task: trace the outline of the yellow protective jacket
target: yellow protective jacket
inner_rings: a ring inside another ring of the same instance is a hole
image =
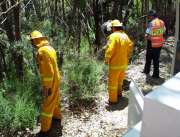
[[[42,86],[46,87],[47,88],[51,89],[53,88],[53,84],[58,84],[59,86],[60,78],[59,70],[57,64],[57,59],[55,50],[50,46],[46,45],[48,46],[43,46],[38,49],[38,53],[37,55],[39,67],[40,74],[41,78]]]
[[[121,70],[123,71],[127,69],[129,57],[132,50],[133,44],[133,43],[125,32],[121,31],[117,31],[113,33],[108,37],[108,41],[106,46],[105,57],[105,63],[109,64],[109,69],[112,70]]]

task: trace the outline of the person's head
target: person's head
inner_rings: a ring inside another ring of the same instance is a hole
[[[123,23],[116,19],[112,21],[111,24],[112,28],[112,32],[119,31],[119,30],[123,30]]]
[[[151,20],[157,17],[157,15],[156,11],[152,9],[152,11],[151,9],[148,13],[148,19]]]
[[[32,47],[39,48],[40,43],[43,41],[47,41],[47,37],[43,36],[42,33],[36,30],[35,30],[29,34],[29,40],[30,40],[32,45],[34,46]]]

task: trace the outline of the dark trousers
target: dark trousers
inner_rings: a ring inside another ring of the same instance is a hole
[[[157,48],[152,48],[151,43],[151,42],[149,39],[147,42],[147,48],[146,57],[146,61],[144,69],[144,73],[149,74],[150,72],[151,62],[153,61],[154,70],[153,71],[153,75],[151,76],[155,77],[159,77],[159,59],[160,55],[161,47]]]

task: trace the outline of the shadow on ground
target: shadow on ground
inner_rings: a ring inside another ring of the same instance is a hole
[[[122,110],[128,106],[128,98],[124,97],[119,98],[119,101],[115,104],[108,104],[106,107],[107,110],[110,111]]]
[[[73,114],[82,115],[80,114],[84,112],[84,110],[86,110],[92,112],[94,112],[96,108],[97,104],[96,104],[95,100],[91,100],[89,101],[85,99],[84,100],[82,99],[78,100],[76,100],[72,102],[71,101],[69,105],[69,109],[72,113],[73,111]]]
[[[146,83],[152,85],[152,86],[156,85],[160,85],[164,83],[165,82],[165,78],[154,78],[150,76],[147,75],[146,78]]]
[[[145,95],[151,92],[154,88],[152,87],[156,87],[159,86],[165,82],[165,78],[154,78],[148,75],[146,75],[146,82],[144,86],[142,88],[143,94]]]

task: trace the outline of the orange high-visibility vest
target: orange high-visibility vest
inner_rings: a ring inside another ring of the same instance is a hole
[[[164,38],[163,35],[165,31],[165,26],[163,21],[157,18],[155,19],[151,22],[152,24],[151,40],[151,41],[153,49],[154,48],[162,47],[164,42]]]

